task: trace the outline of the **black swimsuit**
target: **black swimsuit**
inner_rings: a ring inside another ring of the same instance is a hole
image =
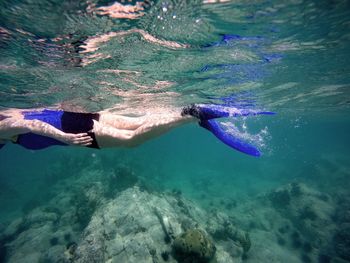
[[[62,126],[62,131],[66,132],[67,133],[85,133],[85,132],[90,136],[91,136],[93,140],[91,145],[90,145],[86,147],[95,148],[99,148],[96,139],[94,132],[90,132],[93,128],[93,120],[99,121],[100,115],[97,113],[82,113],[68,112],[64,112],[61,118]]]

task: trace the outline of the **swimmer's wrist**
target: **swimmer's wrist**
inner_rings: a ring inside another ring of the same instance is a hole
[[[69,134],[63,132],[59,132],[61,133],[57,134],[56,139],[64,143],[69,144],[70,140],[69,141],[69,137],[70,139]]]

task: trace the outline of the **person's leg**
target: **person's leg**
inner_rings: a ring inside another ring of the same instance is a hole
[[[110,126],[106,125],[94,120],[94,124],[92,132],[96,135],[95,136],[97,143],[100,148],[117,147],[128,146],[127,144],[134,134],[134,130],[118,129],[117,128]]]
[[[143,122],[140,126],[133,130],[123,129],[118,129],[118,128],[106,125],[106,122],[102,123],[98,122],[94,122],[94,131],[98,144],[100,148],[117,147],[121,146],[132,147],[140,144],[150,139],[154,138],[163,134],[171,129],[180,125],[194,121],[196,119],[190,116],[181,116],[181,114],[163,114],[161,115],[156,115],[143,119]]]
[[[173,128],[177,127],[184,124],[195,121],[196,119],[192,117],[188,116],[182,116],[179,114],[173,114],[170,115],[155,116],[144,122],[145,123],[135,130],[130,142],[132,146],[138,145],[148,140],[152,139],[161,135],[167,132]]]
[[[134,130],[141,126],[144,123],[145,119],[144,117],[129,117],[107,113],[100,113],[99,122],[102,125],[106,126],[110,126],[117,129],[128,130]]]

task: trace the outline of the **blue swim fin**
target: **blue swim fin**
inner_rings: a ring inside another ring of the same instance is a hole
[[[200,126],[210,131],[220,140],[227,145],[239,151],[247,154],[252,156],[259,157],[261,154],[259,150],[255,147],[245,142],[244,141],[229,134],[224,131],[215,120],[201,120],[199,123]]]
[[[193,104],[182,109],[182,115],[191,115],[201,120],[208,120],[216,118],[229,117],[247,116],[258,115],[271,115],[276,114],[268,111],[264,111],[249,109],[240,109],[232,107],[228,107],[220,105],[212,104]]]
[[[264,115],[271,115],[276,114],[273,112],[265,111],[250,109],[240,109],[232,107],[228,107],[220,105],[210,104],[202,104],[204,105],[199,105],[197,106],[204,119],[208,120],[209,119],[225,117],[234,117],[245,116]]]

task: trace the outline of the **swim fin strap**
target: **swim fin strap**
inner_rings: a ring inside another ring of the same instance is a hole
[[[252,156],[259,157],[261,154],[259,150],[255,147],[245,142],[244,141],[229,134],[224,131],[215,120],[201,120],[199,123],[200,126],[210,131],[220,140],[227,145],[234,149],[244,153]]]

